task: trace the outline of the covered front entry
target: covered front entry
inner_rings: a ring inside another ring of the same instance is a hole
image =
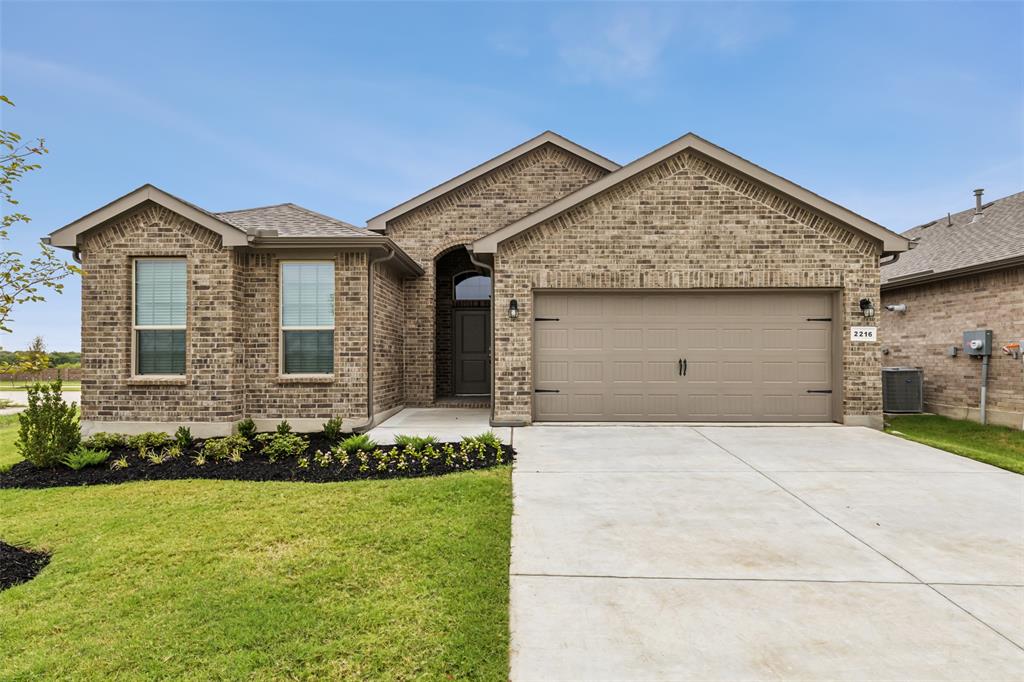
[[[534,418],[539,421],[695,421],[802,422],[832,421],[836,340],[833,336],[833,293],[823,292],[594,292],[537,291],[535,295],[534,346]]]
[[[436,260],[436,290],[435,397],[449,403],[446,399],[468,397],[478,400],[490,394],[490,339],[491,281],[489,275],[472,262],[465,247],[459,246],[445,253]]]

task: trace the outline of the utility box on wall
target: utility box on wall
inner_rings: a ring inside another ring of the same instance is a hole
[[[963,349],[966,354],[972,356],[988,356],[992,354],[992,330],[963,331]]]

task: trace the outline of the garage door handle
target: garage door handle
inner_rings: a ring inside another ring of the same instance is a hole
[[[687,370],[687,359],[679,359],[679,376],[686,376]]]
[[[561,391],[558,389],[535,389],[535,393],[558,393]]]
[[[806,391],[807,393],[814,394],[831,394],[833,391],[830,389],[811,389]]]

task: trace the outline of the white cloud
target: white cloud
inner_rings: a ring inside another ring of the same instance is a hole
[[[756,5],[749,3],[690,3],[685,5],[642,5],[588,6],[585,11],[574,11],[561,14],[552,23],[550,32],[555,44],[556,55],[568,79],[583,83],[598,83],[627,88],[632,88],[655,79],[663,69],[669,51],[730,54],[742,52],[787,31],[791,23],[785,9],[778,5]]]

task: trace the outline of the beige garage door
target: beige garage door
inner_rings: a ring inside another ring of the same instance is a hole
[[[534,355],[535,419],[553,421],[831,421],[833,351],[830,294],[813,292],[689,293],[536,292],[535,302]]]

